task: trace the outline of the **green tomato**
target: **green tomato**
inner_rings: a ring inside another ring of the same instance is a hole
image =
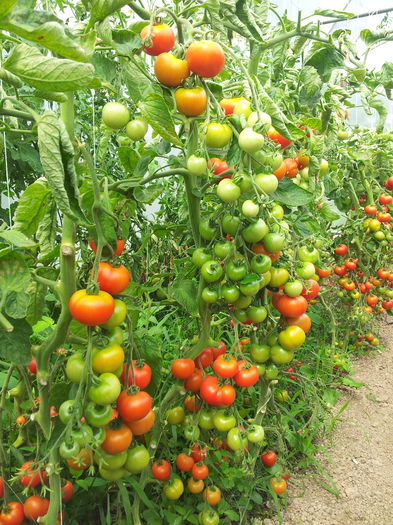
[[[214,428],[213,413],[213,412],[203,409],[198,412],[198,426],[204,430],[210,430]]]
[[[123,301],[119,299],[115,299],[115,305],[114,312],[108,321],[100,325],[100,327],[109,330],[113,328],[117,327],[121,325],[125,319],[127,314],[127,306]]]
[[[250,306],[247,310],[247,314],[248,318],[252,320],[254,323],[258,323],[262,322],[266,319],[267,315],[267,311],[265,307],[263,306]]]
[[[264,112],[252,112],[249,116],[247,122],[248,127],[252,127],[257,123],[263,126],[267,129],[272,125],[272,121],[270,115]]]
[[[279,374],[279,370],[275,364],[270,364],[266,367],[265,371],[265,375],[266,379],[271,380],[275,379],[278,375]]]
[[[299,326],[293,325],[294,326],[289,326],[285,329],[280,332],[278,336],[278,341],[281,346],[286,350],[293,351],[304,343],[306,338],[305,332]]]
[[[207,127],[207,131],[205,137],[206,146],[209,148],[214,148],[219,149],[225,147],[231,141],[232,137],[232,131],[231,127],[227,124],[215,123],[210,123]]]
[[[240,295],[239,299],[235,301],[233,305],[238,309],[243,309],[248,307],[252,302],[252,296],[248,296]]]
[[[171,500],[176,500],[180,498],[184,491],[184,487],[183,483],[180,478],[177,477],[173,477],[172,479],[164,484],[163,491],[166,497]]]
[[[245,241],[249,243],[256,243],[262,240],[264,236],[269,232],[268,227],[264,221],[260,218],[250,224],[242,230],[242,236]]]
[[[234,316],[239,322],[244,323],[248,322],[249,320],[246,310],[242,309],[235,309],[233,313]]]
[[[220,199],[224,202],[228,203],[235,202],[240,196],[241,192],[240,187],[235,184],[231,179],[225,178],[218,183],[217,188],[217,194]]]
[[[310,168],[306,167],[299,172],[302,179],[308,181],[310,177],[309,174],[309,169]]]
[[[316,272],[314,264],[310,262],[302,262],[296,266],[296,271],[297,275],[303,279],[307,279],[312,278],[315,274]]]
[[[271,279],[271,272],[269,271],[260,275],[260,288],[262,288],[266,286],[270,283]]]
[[[80,412],[80,408],[74,406],[74,400],[66,400],[60,405],[59,410],[59,419],[63,422],[61,423],[67,424],[75,414],[75,419],[77,419]],[[76,415],[75,413],[75,408],[77,413]]]
[[[265,248],[268,252],[273,253],[281,251],[285,246],[285,237],[282,235],[278,233],[272,232],[273,233],[268,233],[264,236],[263,240],[263,244]]]
[[[302,246],[304,247],[299,248],[298,255],[299,260],[303,262],[308,262],[315,263],[319,258],[319,252],[316,248],[312,247],[313,248],[306,247]]]
[[[202,157],[198,157],[194,155],[192,155],[188,158],[187,163],[187,168],[190,173],[194,176],[207,176],[207,163],[206,159]]]
[[[127,458],[127,449],[121,452],[116,454],[110,454],[106,452],[102,449],[98,449],[94,454],[94,459],[101,469],[101,467],[107,470],[116,470],[124,466],[126,462]]]
[[[243,202],[242,207],[242,213],[245,217],[252,218],[256,217],[258,215],[259,211],[259,205],[255,203],[251,200],[247,200]]]
[[[198,517],[199,525],[218,525],[220,521],[219,515],[216,511],[209,509],[211,510],[203,510],[205,511],[199,513]]]
[[[205,287],[202,291],[201,296],[204,302],[209,303],[207,304],[212,304],[218,301],[219,296],[217,290],[213,289],[209,287]]]
[[[219,242],[214,245],[214,252],[217,257],[221,259],[225,259],[230,253],[233,245],[230,241],[226,241],[222,242]]]
[[[81,447],[80,444],[70,438],[68,440],[64,441],[60,444],[59,451],[60,456],[65,459],[70,459],[75,458],[80,451]]]
[[[132,120],[127,124],[126,129],[126,133],[129,138],[134,141],[142,140],[145,136],[147,132],[148,128],[148,124],[146,120],[142,118],[139,118]]]
[[[200,222],[199,227],[199,232],[202,238],[208,241],[210,241],[215,237],[217,233],[217,229],[216,226],[210,218],[205,218]]]
[[[107,372],[100,375],[97,379],[95,377],[95,383],[89,388],[88,395],[89,400],[99,405],[105,405],[113,403],[118,397],[120,393],[121,389],[121,385],[119,379],[112,373]]]
[[[83,356],[81,353],[77,352],[70,356],[67,361],[66,368],[66,373],[67,377],[71,382],[76,383],[80,383],[81,379],[82,379],[83,371],[85,364]]]
[[[116,344],[120,346],[121,346],[124,340],[124,334],[123,330],[119,327],[115,327],[108,331],[109,332],[105,335],[109,338],[109,342],[108,346],[112,344]]]
[[[255,153],[261,149],[264,142],[264,138],[262,134],[258,133],[251,128],[245,128],[240,132],[238,139],[240,149],[250,154]]]
[[[234,451],[243,450],[247,447],[248,441],[246,435],[243,431],[238,428],[233,428],[228,431],[227,438],[227,442],[230,449]]]
[[[329,170],[329,164],[327,160],[323,159],[321,159],[319,169],[321,175],[322,175],[326,174]]]
[[[252,344],[250,347],[250,354],[253,360],[258,363],[264,363],[268,361],[270,357],[270,348],[268,345]]]
[[[265,375],[266,369],[266,365],[259,363],[254,363],[258,371],[260,376],[261,376]]]
[[[278,345],[275,345],[271,347],[271,355],[270,357],[274,364],[285,364],[290,362],[293,358],[293,352],[289,350],[287,350]]]
[[[309,190],[309,184],[307,182],[303,181],[299,183],[299,187],[305,190]]]
[[[254,443],[260,443],[264,440],[265,434],[263,427],[261,425],[253,424],[247,430],[247,438],[249,442]]]
[[[349,135],[348,131],[343,129],[339,129],[337,133],[337,138],[340,140],[344,140],[348,139]]]
[[[226,274],[229,279],[233,281],[240,281],[246,276],[247,272],[247,267],[243,258],[239,258],[231,260],[227,263],[225,268]]]
[[[242,100],[238,102],[234,105],[234,107],[233,114],[240,115],[238,116],[244,115],[247,120],[251,114],[251,105],[250,101],[246,100]]]
[[[302,292],[303,288],[303,283],[298,280],[294,280],[296,281],[291,281],[286,283],[284,289],[285,294],[291,297],[295,297],[299,296]]]
[[[384,232],[380,231],[378,231],[373,234],[373,237],[379,241],[381,241],[385,239],[385,235]]]
[[[252,179],[248,174],[240,173],[236,173],[232,178],[233,181],[238,185],[240,189],[242,194],[251,191],[252,187],[253,187],[252,183]]]
[[[272,263],[272,262],[269,256],[264,254],[257,254],[259,255],[254,255],[252,259],[251,260],[251,267],[252,271],[259,274],[263,274],[267,272],[271,269]]]
[[[268,336],[266,340],[266,344],[270,346],[274,346],[278,341],[278,336],[276,334],[272,334]]]
[[[278,182],[279,182],[276,176],[272,174],[266,174],[260,173],[255,176],[255,177],[254,181],[258,188],[263,192],[267,194],[270,194],[277,190]]]
[[[104,480],[113,482],[117,481],[126,476],[127,476],[127,471],[123,468],[118,469],[114,470],[109,470],[102,467],[99,467],[99,474]]]
[[[224,233],[233,236],[236,234],[239,228],[240,224],[240,218],[236,216],[229,215],[225,215],[222,220],[221,225],[222,229]]]
[[[127,450],[127,456],[126,461],[124,466],[127,471],[133,474],[139,473],[145,469],[150,463],[150,457],[146,447],[142,445],[139,445],[134,447]]]
[[[260,278],[258,274],[251,273],[246,275],[244,279],[241,280],[240,285],[240,291],[243,295],[248,296],[255,296],[258,292],[260,288]]]
[[[213,415],[213,423],[215,428],[221,432],[228,431],[236,426],[236,420],[235,415],[229,414],[226,410],[222,409],[216,411]]]
[[[284,210],[282,206],[278,204],[274,204],[274,205],[270,213],[271,213],[271,215],[277,219],[281,220],[284,216]]]
[[[174,425],[180,424],[184,422],[185,416],[185,412],[183,407],[182,406],[178,406],[168,410],[166,413],[167,420],[169,424]]]
[[[190,425],[187,425],[184,429],[184,436],[186,440],[194,442],[198,440],[200,436],[200,430],[198,426],[194,424]]]
[[[92,441],[93,436],[93,432],[92,428],[88,425],[84,423],[77,427],[78,428],[73,428],[70,434],[72,440],[76,442],[81,446],[85,446]]]
[[[102,119],[105,124],[109,127],[116,130],[121,128],[125,126],[129,122],[130,118],[130,113],[127,107],[120,103],[116,102],[109,102],[104,105],[102,112]]]
[[[218,281],[223,275],[223,270],[219,262],[211,260],[204,263],[201,268],[201,275],[205,281],[210,283]]]
[[[221,293],[222,298],[229,304],[233,304],[239,299],[240,295],[239,289],[235,286],[227,285],[222,288]]]
[[[192,261],[196,267],[201,268],[205,262],[206,262],[212,259],[211,255],[207,249],[203,248],[198,248],[194,250],[192,257]]]
[[[270,286],[274,288],[278,288],[281,286],[285,285],[287,281],[288,281],[290,276],[288,271],[284,268],[280,268],[272,267],[270,271],[271,275]]]
[[[84,413],[87,422],[91,425],[98,427],[102,427],[106,425],[111,421],[112,417],[112,407],[109,405],[97,405],[91,402],[89,402],[86,407]]]

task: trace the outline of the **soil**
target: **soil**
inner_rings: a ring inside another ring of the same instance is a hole
[[[322,484],[327,481],[309,474],[302,478],[292,478],[289,482],[288,495],[288,506],[281,525],[393,525],[393,324],[382,326],[381,337],[387,350],[358,358],[354,364],[355,372],[352,377],[360,382],[364,382],[364,386],[357,390],[347,388],[338,403],[340,407],[349,401],[347,408],[339,416],[339,420],[332,436],[321,444],[329,449],[328,455],[320,453],[319,460],[334,482],[339,495],[338,497],[325,489]],[[265,520],[252,525],[278,525],[275,520]]]

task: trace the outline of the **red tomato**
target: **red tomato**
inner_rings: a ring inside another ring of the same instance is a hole
[[[179,379],[186,379],[191,376],[195,368],[195,364],[192,359],[184,358],[176,359],[172,362],[171,369],[173,376]]]
[[[268,131],[268,137],[273,141],[281,146],[281,149],[285,149],[287,147],[291,144],[291,141],[288,139],[279,134],[277,130],[272,126],[271,126]]]
[[[379,300],[378,296],[374,295],[367,295],[366,300],[367,304],[372,307],[376,305],[377,304]]]
[[[318,282],[313,279],[308,279],[308,284],[305,288],[304,286],[301,295],[308,301],[312,300],[313,299],[318,295],[320,288]]]
[[[355,270],[357,266],[358,259],[354,259],[348,258],[345,262],[345,267],[349,270]]]
[[[148,55],[152,56],[156,56],[169,51],[173,48],[175,41],[175,35],[172,29],[166,24],[160,24],[151,26],[149,25],[145,26],[140,33],[141,40],[146,38],[146,45],[143,45],[142,48]]]
[[[2,477],[0,477],[0,498],[2,498],[4,494],[4,481]]]
[[[115,304],[113,297],[108,293],[104,291],[99,291],[98,295],[93,295],[87,294],[87,290],[83,289],[77,291],[72,294],[69,303],[69,310],[72,317],[80,323],[89,326],[94,326],[102,324],[109,320],[113,313],[114,312]]]
[[[186,409],[190,412],[198,412],[201,408],[201,403],[199,398],[198,398],[194,395],[186,397],[184,402]]]
[[[74,488],[72,482],[68,480],[67,479],[64,485],[63,485],[61,489],[62,493],[62,501],[65,502],[69,501],[72,497],[74,492]]]
[[[276,309],[285,317],[297,317],[305,313],[308,308],[308,304],[306,298],[302,296],[292,297],[283,295],[278,299]]]
[[[133,359],[132,364],[133,365],[128,367],[128,387],[134,384],[141,389],[145,389],[150,383],[152,375],[152,371],[150,366],[147,363]],[[123,366],[123,371],[120,379],[123,385],[126,385],[126,370],[127,366],[125,363]],[[134,382],[132,381],[134,377]]]
[[[385,194],[382,194],[379,196],[379,200],[380,204],[387,205],[391,204],[393,201],[393,197],[389,195]]]
[[[199,462],[194,464],[191,471],[193,478],[197,480],[205,480],[209,473],[209,470],[206,464],[202,463]]]
[[[130,274],[126,267],[123,265],[116,267],[109,264],[110,263],[102,262],[99,265],[98,275],[97,279],[100,289],[113,295],[119,294],[126,289],[130,281]]]
[[[204,369],[210,366],[213,361],[213,351],[211,347],[206,347],[199,355],[194,361],[197,368],[202,368]]]
[[[343,266],[338,266],[334,267],[334,273],[339,276],[343,276],[347,274],[347,267],[346,269],[345,265],[341,265]]]
[[[389,190],[393,190],[393,176],[390,176],[384,184],[387,189]]]
[[[256,244],[252,244],[251,248],[252,252],[258,255],[259,254],[264,254],[269,256],[272,262],[276,261],[280,256],[281,255],[281,251],[275,252],[271,252],[267,251],[262,243],[254,243]]]
[[[31,496],[24,502],[24,509],[25,517],[31,520],[37,520],[38,518],[47,514],[49,506],[49,499],[38,497],[40,496]]]
[[[271,450],[267,451],[269,452],[266,452],[261,455],[261,460],[264,465],[268,467],[272,467],[276,462],[277,460],[277,456],[275,452]]]
[[[191,392],[198,393],[203,380],[202,370],[198,368],[196,368],[192,374],[185,380],[184,385],[185,389]]]
[[[153,410],[150,410],[146,416],[138,420],[126,423],[127,425],[135,436],[140,436],[150,431],[154,424],[155,420],[155,414]]]
[[[216,358],[213,364],[213,369],[217,376],[224,378],[230,378],[234,376],[238,371],[238,362],[234,357],[230,355],[225,354],[220,356]]]
[[[317,274],[321,279],[329,277],[331,274],[331,270],[329,269],[323,269],[316,267]]]
[[[121,239],[118,239],[117,241],[117,245],[116,249],[114,253],[115,256],[119,256],[123,253],[125,245],[125,241]],[[97,251],[97,248],[93,240],[91,239],[88,240],[89,244],[94,253],[98,252]]]
[[[225,343],[223,341],[219,340],[220,341],[217,341],[218,346],[217,347],[213,346],[211,348],[213,352],[213,358],[216,359],[220,355],[222,355],[226,353],[227,347]]]
[[[37,367],[36,358],[33,356],[32,356],[30,364],[28,366],[29,371],[33,374],[36,375],[37,371]]]
[[[238,371],[234,377],[234,380],[237,385],[244,388],[249,387],[253,385],[257,382],[259,378],[259,374],[258,370],[255,365],[252,364],[241,359],[238,363]]]
[[[213,168],[213,174],[217,176],[218,176],[222,173],[230,169],[230,167],[225,161],[218,158],[212,158],[208,161],[207,166],[209,169]],[[217,177],[217,182],[218,182],[225,178],[232,178],[232,174],[226,174],[225,176],[221,177],[222,178]]]
[[[206,40],[192,43],[187,50],[186,55],[186,59],[190,70],[197,75],[206,78],[211,78],[219,74],[224,67],[225,63],[225,56],[222,47],[216,42]]]
[[[364,209],[365,213],[368,215],[376,215],[378,210],[376,206],[372,205],[367,205]]]
[[[184,472],[188,472],[192,470],[194,463],[194,459],[190,456],[184,453],[180,453],[177,457],[176,460],[176,464],[178,468]]]
[[[206,460],[207,456],[207,451],[206,447],[201,448],[199,445],[196,444],[191,447],[191,456],[196,463]]]
[[[101,446],[102,449],[109,454],[118,454],[128,449],[133,439],[133,435],[131,430],[126,424],[121,424],[117,421],[115,421],[112,428],[111,424],[105,427],[105,439]]]
[[[235,390],[232,385],[226,384],[220,387],[218,383],[218,378],[213,376],[206,376],[201,385],[200,394],[203,400],[209,404],[215,406],[222,406],[220,405],[228,406],[232,404],[236,398],[236,394]]]
[[[127,390],[123,390],[117,400],[117,410],[124,421],[129,422],[135,421],[145,417],[152,408],[152,398],[147,392],[141,391],[134,394],[131,393]]]
[[[5,506],[2,510],[0,514],[0,525],[21,525],[23,521],[25,516],[24,512],[24,508],[22,504],[18,502],[11,502]]]
[[[164,460],[155,461],[152,465],[151,470],[153,475],[156,480],[163,481],[169,479],[171,472],[171,466],[168,461]]]
[[[34,461],[26,461],[21,467],[19,471],[19,480],[23,486],[32,488],[35,487],[41,483],[45,483],[47,476],[46,472],[44,470],[34,469],[29,466],[34,465]]]
[[[347,245],[343,244],[341,244],[335,248],[335,253],[338,255],[343,255],[347,254],[348,250],[348,249]]]

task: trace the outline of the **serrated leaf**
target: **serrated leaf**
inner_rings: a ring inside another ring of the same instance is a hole
[[[353,13],[349,13],[342,11],[333,10],[327,9],[317,9],[313,14],[312,16],[319,16],[330,17],[344,20],[347,19],[353,18],[355,16]]]
[[[28,249],[29,248],[34,248],[36,245],[36,243],[27,237],[20,231],[13,229],[8,230],[0,231],[0,239],[2,239],[6,242],[15,247]]]
[[[16,319],[11,321],[14,328],[13,332],[7,332],[0,329],[0,355],[3,360],[18,365],[29,365],[31,358],[31,349],[30,336],[32,333],[32,327],[23,319]]]
[[[52,196],[47,199],[47,204],[45,213],[42,219],[39,224],[37,231],[37,239],[39,244],[41,256],[45,257],[47,255],[52,252],[55,246],[56,235],[57,229],[57,222],[56,205]]]
[[[144,186],[140,186],[135,188],[134,193],[134,198],[141,203],[150,204],[161,194],[163,190],[163,186],[161,182],[157,182]]]
[[[80,208],[79,197],[79,192],[77,184],[77,178],[73,164],[73,147],[63,123],[58,119],[54,113],[50,111],[46,111],[40,118],[38,122],[38,143],[41,160],[46,178],[53,197],[59,209],[73,220],[84,224],[86,220]]]
[[[142,100],[144,99],[144,96],[152,90],[152,85],[149,79],[143,72],[145,69],[145,64],[138,64],[132,61],[122,61],[121,63],[123,72],[129,95],[134,104],[138,104]],[[136,56],[134,60],[137,60]]]
[[[312,45],[305,62],[305,66],[313,66],[318,72],[323,81],[328,81],[333,70],[345,66],[343,57],[332,44],[331,45],[319,42],[314,42]]]
[[[248,4],[247,0],[238,0],[236,3],[236,15],[239,19],[247,28],[253,37],[260,42],[264,42],[264,36],[260,28],[260,20],[258,24],[253,12],[250,8]]]
[[[60,92],[72,91],[87,88],[98,88],[102,85],[100,81],[94,74],[95,72],[93,64],[77,62],[70,60],[47,56],[42,54],[37,48],[31,47],[25,44],[19,44],[13,50],[3,65],[4,68],[17,76],[28,84],[40,90]]]
[[[157,93],[150,93],[143,102],[138,103],[143,116],[153,129],[157,133],[163,138],[174,145],[182,146],[182,143],[177,135],[172,117],[168,107],[163,96]]]
[[[15,34],[25,39],[36,43],[68,59],[84,62],[88,59],[85,51],[79,44],[77,40],[66,34],[65,30],[60,20],[51,13],[44,11],[37,11],[27,8],[14,9],[6,18],[0,20],[0,28]]]
[[[12,291],[7,296],[5,304],[5,311],[6,315],[14,319],[20,319],[25,318],[30,299],[30,296],[26,292],[22,291],[18,292]]]
[[[31,279],[30,273],[26,263],[22,255],[16,252],[12,252],[0,259],[0,293],[6,295],[12,291],[18,292],[25,291],[29,284]]]
[[[26,290],[29,295],[29,304],[26,313],[26,319],[31,326],[35,325],[42,317],[45,303],[46,287],[40,283],[32,281]]]
[[[128,173],[134,173],[135,168],[140,158],[137,152],[133,149],[127,146],[120,146],[117,150],[118,156],[119,154],[119,159],[122,165]]]
[[[134,169],[134,177],[143,177],[146,173],[148,169],[149,165],[153,158],[153,156],[149,154],[150,155],[145,155],[139,158],[137,164]]]
[[[340,383],[350,387],[357,388],[357,389],[363,387],[365,383],[363,382],[356,381],[356,380],[348,376],[341,378],[340,379]]]
[[[14,160],[25,162],[30,166],[32,170],[36,173],[42,174],[43,169],[40,160],[38,152],[34,145],[25,143],[21,142],[23,143],[18,144],[18,149],[11,150],[11,155]]]
[[[99,78],[107,82],[112,82],[116,75],[116,62],[99,53],[94,53],[91,59],[91,63],[93,64],[96,73]]]
[[[312,192],[307,191],[293,183],[293,181],[286,179],[282,179],[279,183],[277,190],[270,195],[273,200],[290,207],[300,206],[304,205],[308,203],[312,200],[313,196]]]
[[[39,223],[45,212],[46,208],[46,199],[50,191],[45,181],[41,179],[39,179],[27,187],[20,197],[15,213],[14,228],[24,233],[28,236],[35,234]]]
[[[339,215],[337,208],[333,205],[335,204],[331,203],[325,202],[319,211],[320,215],[326,220],[330,222],[332,222],[340,218],[340,213]]]
[[[264,89],[260,82],[256,79],[258,85],[258,89],[259,97],[261,101],[263,110],[264,111],[269,114],[272,120],[272,124],[277,131],[282,135],[287,138],[292,140],[293,138],[291,133],[288,128],[289,120],[284,114],[276,103],[272,99]],[[293,125],[293,128],[297,127]]]
[[[192,315],[197,315],[198,311],[197,296],[197,284],[194,280],[188,279],[175,279],[171,285],[168,289],[168,296],[173,299],[177,301],[188,313]]]
[[[139,35],[132,32],[128,30],[123,29],[121,30],[112,30],[112,47],[119,53],[126,55],[132,55],[135,50],[140,49],[141,45],[141,39]]]
[[[92,26],[97,22],[102,20],[108,16],[119,10],[123,7],[128,4],[128,0],[93,0],[90,7],[90,16],[89,25]]]
[[[305,66],[300,73],[300,80],[302,84],[302,87],[307,97],[313,97],[320,89],[322,85],[321,79],[316,69],[312,66]]]
[[[374,32],[368,29],[365,29],[360,32],[360,37],[366,45],[371,46],[373,43],[386,40],[389,41],[393,40],[393,31],[391,30],[387,31],[387,30],[380,31],[378,32]]]

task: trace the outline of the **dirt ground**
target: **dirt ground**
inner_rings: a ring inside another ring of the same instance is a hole
[[[283,525],[393,525],[393,337],[393,324],[382,327],[381,335],[387,350],[381,353],[362,357],[356,361],[354,379],[366,383],[361,389],[350,389],[341,396],[339,403],[343,404],[349,400],[349,405],[340,417],[333,435],[324,445],[332,445],[329,451],[329,458],[322,457],[322,464],[334,481],[340,496],[338,498],[323,488],[314,477],[309,476],[299,479],[291,479],[289,483],[289,504],[283,520]],[[263,525],[277,525],[274,520],[264,520]]]

